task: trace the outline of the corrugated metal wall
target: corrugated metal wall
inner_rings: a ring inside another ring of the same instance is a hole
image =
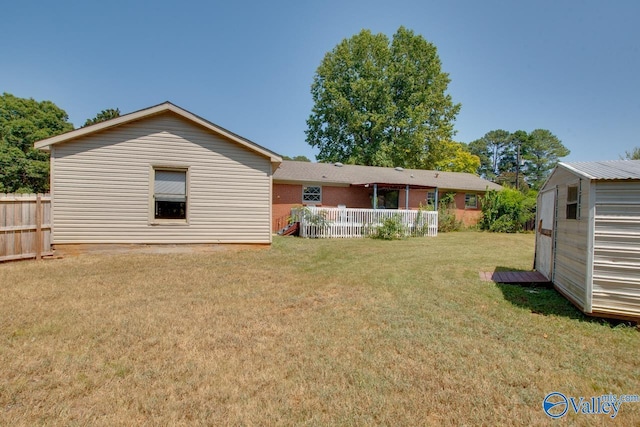
[[[594,253],[593,308],[593,312],[633,316],[640,316],[640,182],[610,182],[602,181],[596,183],[596,207]]]
[[[270,221],[271,201],[271,167],[270,160],[223,138],[172,113],[166,113],[85,137],[75,141],[54,146],[52,150],[52,182],[54,231],[53,244],[73,243],[269,243],[271,239]],[[153,166],[184,168],[188,170],[188,224],[174,225],[154,225],[152,220]]]
[[[556,240],[554,258],[553,281],[557,288],[578,305],[581,309],[585,311],[587,300],[587,278],[588,238],[589,222],[588,218],[589,192],[589,181],[585,180],[581,181],[580,207],[580,219],[566,219],[567,193],[567,186],[571,184],[580,184],[580,180],[578,176],[562,168],[557,168],[547,182],[542,191],[553,188],[558,187],[557,200],[557,220],[554,235]]]

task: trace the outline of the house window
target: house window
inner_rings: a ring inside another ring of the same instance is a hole
[[[567,194],[566,215],[566,219],[579,219],[579,189],[578,185],[569,185],[567,188]]]
[[[321,204],[321,186],[303,186],[302,199],[302,203],[317,204]]]
[[[187,216],[187,170],[176,170],[154,169],[154,219],[161,220],[186,220]]]
[[[477,194],[467,193],[465,195],[465,208],[470,209],[476,209],[477,207]]]

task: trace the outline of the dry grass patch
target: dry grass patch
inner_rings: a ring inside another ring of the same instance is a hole
[[[533,236],[455,233],[405,241],[276,239],[272,249],[189,254],[90,255],[45,262],[26,262],[0,265],[0,376],[0,425],[223,425],[230,424],[253,425],[450,425],[549,424],[541,409],[542,398],[552,390],[575,396],[640,393],[639,333],[635,329],[587,319],[553,291],[540,289],[535,292],[480,282],[477,272],[502,267],[529,269],[533,258]],[[640,424],[640,404],[624,403],[615,423],[622,425]],[[604,416],[570,416],[571,424],[609,425],[612,421]]]

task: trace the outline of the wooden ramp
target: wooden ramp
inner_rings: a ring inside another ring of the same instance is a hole
[[[300,223],[298,222],[294,222],[290,224],[289,224],[284,228],[277,233],[284,236],[289,236],[291,235],[298,236],[299,234]]]
[[[540,273],[536,271],[529,271],[525,272],[519,271],[501,271],[497,272],[479,272],[482,281],[491,281],[499,283],[549,283],[549,280]]]

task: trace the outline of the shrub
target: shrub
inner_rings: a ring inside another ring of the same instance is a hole
[[[303,221],[308,224],[320,227],[326,227],[328,223],[326,219],[326,212],[321,211],[316,213],[307,207],[302,207],[298,208],[292,208],[291,212],[292,214],[288,222],[298,222]]]
[[[505,188],[499,191],[493,190],[488,191],[485,195],[482,202],[482,211],[483,215],[480,224],[480,229],[496,232],[516,233],[522,230],[523,224],[535,216],[536,194],[534,191],[529,191],[526,195],[514,189],[509,188]]]
[[[404,225],[403,225],[399,216],[393,216],[393,217],[385,219],[382,225],[376,228],[371,235],[372,239],[373,238],[385,240],[396,240],[403,239],[406,235],[406,229]]]
[[[503,215],[497,219],[490,225],[489,230],[493,232],[512,233],[517,229],[517,225],[516,225],[511,217],[507,215]]]
[[[441,198],[439,202],[438,217],[438,232],[447,232],[460,231],[463,227],[462,221],[457,220],[454,207],[455,199],[455,193],[446,193]]]
[[[424,205],[420,204],[419,207],[418,212],[414,221],[414,222],[410,228],[410,232],[411,236],[416,237],[421,237],[427,235],[429,231],[429,222],[427,216],[427,212],[433,211],[433,205]]]
[[[440,208],[438,214],[438,232],[447,232],[460,231],[463,227],[463,222],[456,219],[455,211],[451,210],[452,209]]]

